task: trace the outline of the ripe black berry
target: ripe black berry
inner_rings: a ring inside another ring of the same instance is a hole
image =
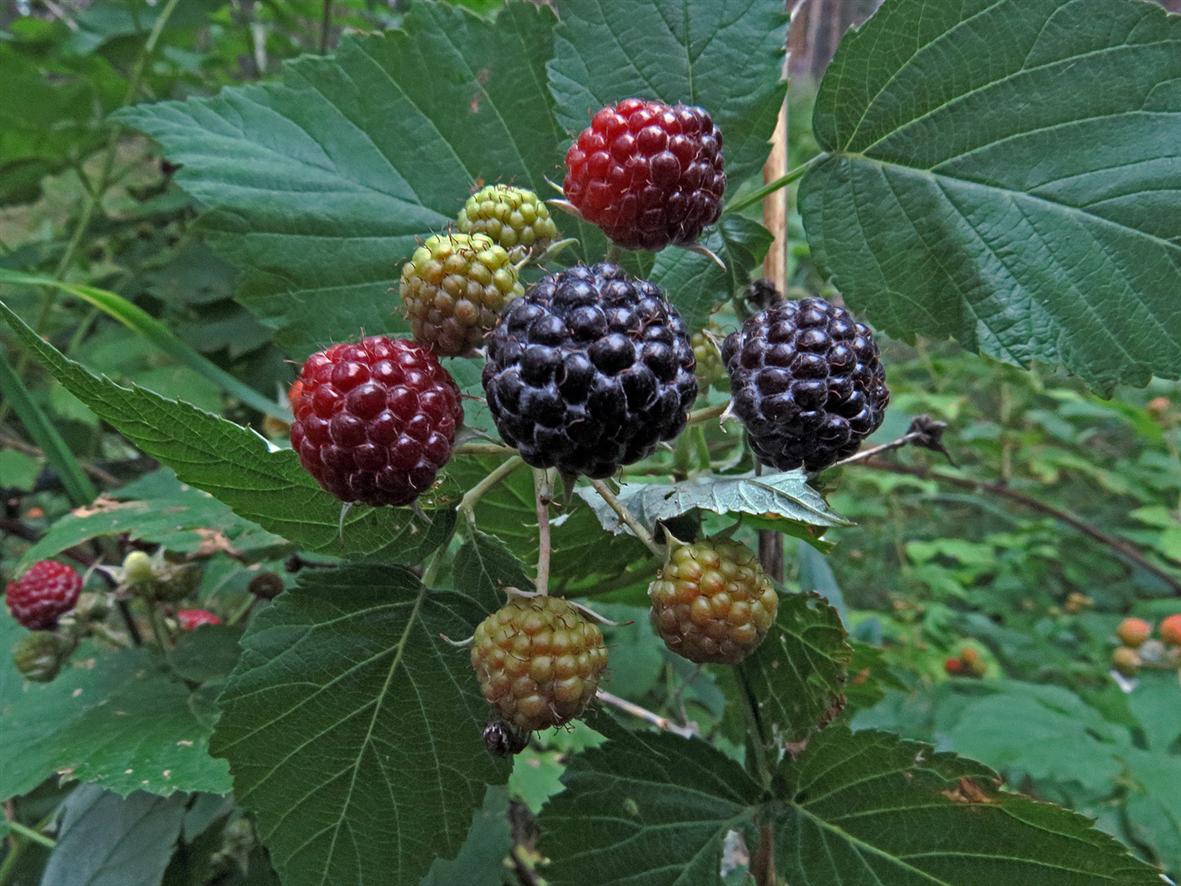
[[[814,472],[856,452],[862,441],[881,425],[889,399],[884,370],[870,328],[856,321],[846,310],[817,297],[795,302],[781,300],[746,321],[743,328],[726,338],[722,356],[730,376],[734,411],[746,427],[751,445],[759,462],[785,471],[802,466]]]
[[[725,182],[722,136],[705,109],[630,98],[600,109],[566,154],[567,173],[563,187],[566,197],[587,219],[601,227],[608,237],[625,248],[658,250],[671,243],[682,244],[695,242],[705,227],[719,219]]]
[[[580,265],[543,279],[510,305],[488,340],[483,382],[490,410],[504,441],[518,449],[524,461],[536,467],[556,467],[563,472],[601,478],[649,455],[660,441],[674,438],[685,425],[687,413],[697,394],[692,346],[682,319],[654,284],[629,278],[617,265],[603,263],[590,267]]]
[[[464,421],[458,386],[431,351],[413,342],[374,335],[356,343],[339,344],[309,357],[288,395],[294,415],[290,442],[306,468],[326,490],[345,502],[358,501],[373,505],[406,505],[430,488],[439,470],[449,460],[457,429]]]

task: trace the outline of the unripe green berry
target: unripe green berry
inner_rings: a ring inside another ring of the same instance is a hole
[[[470,658],[485,697],[505,722],[526,733],[565,723],[581,714],[594,696],[608,658],[601,631],[574,606],[560,597],[513,597],[504,607],[487,617],[476,629]]]
[[[696,361],[695,375],[698,380],[699,386],[703,391],[715,384],[727,378],[718,345],[710,337],[711,333],[720,341],[724,334],[711,325],[694,334],[691,339],[692,347]]]
[[[14,646],[12,652],[13,661],[18,670],[27,680],[35,682],[49,682],[56,677],[72,645],[66,642],[50,631],[32,631],[22,637]]]
[[[443,356],[468,356],[482,343],[484,336],[496,323],[505,305],[523,292],[516,269],[508,253],[485,235],[457,233],[431,236],[417,249],[402,270],[400,289],[404,311],[411,324],[414,338]]]
[[[511,252],[518,250],[536,255],[544,251],[558,235],[558,230],[544,202],[532,191],[516,187],[499,184],[486,186],[470,197],[457,219],[458,230],[463,233],[488,235],[500,246]]]
[[[733,541],[708,541],[674,545],[665,564],[649,587],[652,625],[672,651],[693,662],[737,664],[758,647],[775,621],[779,597],[751,550]]]
[[[130,586],[141,585],[155,580],[156,572],[152,559],[146,552],[134,550],[127,554],[123,562],[123,573],[124,583]]]

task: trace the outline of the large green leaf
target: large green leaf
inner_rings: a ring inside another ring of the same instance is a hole
[[[811,246],[849,302],[894,336],[952,336],[973,350],[1022,366],[1035,362],[1060,365],[1105,390],[1119,381],[1144,384],[1151,374],[1181,378],[1181,313],[1176,308],[1181,253],[1181,19],[1141,0],[888,0],[871,21],[844,41],[822,83],[813,118],[818,141],[829,155],[801,183],[801,206]]]
[[[739,671],[757,706],[759,720],[767,738],[779,741],[801,741],[815,729],[831,721],[845,707],[844,686],[852,654],[839,615],[820,596],[813,594],[788,594],[780,598],[777,622],[757,651],[742,663]]]
[[[851,886],[889,883],[893,886],[1032,884],[1051,886],[1101,883],[1151,886],[1160,882],[1157,871],[1129,855],[1118,843],[1075,813],[997,789],[994,774],[983,765],[875,730],[855,733],[837,726],[813,738],[799,760],[785,759],[780,774],[786,786],[785,803],[778,826],[776,862],[788,883],[841,883]]]
[[[723,132],[727,175],[732,189],[762,169],[784,94],[782,78],[787,19],[784,3],[767,0],[715,0],[706,4],[689,0],[656,0],[644,3],[625,0],[566,0],[559,5],[561,21],[557,29],[549,77],[559,122],[571,134],[578,134],[598,108],[630,96],[701,105],[710,111]]]
[[[605,746],[575,756],[563,779],[568,791],[550,801],[541,817],[543,832],[542,851],[553,860],[546,870],[547,881],[556,884],[642,883],[646,886],[707,886],[721,883],[720,869],[724,838],[729,830],[742,830],[752,819],[761,790],[738,764],[703,741],[655,733],[632,734],[603,716],[592,724],[610,739]]]
[[[414,3],[403,20],[404,31],[343,40],[335,58],[303,58],[286,66],[282,83],[228,89],[216,98],[138,106],[120,114],[120,119],[156,138],[171,158],[182,165],[177,182],[212,211],[204,220],[215,248],[247,273],[238,299],[278,332],[277,342],[295,357],[358,333],[405,329],[391,288],[418,238],[450,225],[476,181],[511,181],[546,193],[545,176],[557,176],[562,160],[543,68],[551,53],[553,11],[520,2],[504,8],[493,23],[446,4]]]
[[[244,639],[242,657],[219,701],[222,711],[213,744],[214,752],[229,758],[238,800],[257,815],[260,833],[286,885],[368,882],[410,884],[426,873],[434,858],[452,856],[463,843],[474,811],[481,807],[487,783],[504,783],[509,766],[489,756],[480,737],[486,711],[465,653],[441,640],[441,633],[457,639],[471,634],[482,611],[462,595],[426,590],[406,571],[353,568],[314,572],[258,615]]]
[[[51,684],[23,683],[7,653],[22,631],[12,619],[2,618],[0,626],[0,649],[6,652],[0,664],[0,760],[0,800],[23,794],[56,772],[65,778],[91,782],[122,795],[141,790],[165,796],[179,790],[227,793],[231,784],[225,762],[209,757],[210,712],[202,707],[183,684],[165,674],[160,661],[145,650],[130,650],[90,657],[83,649]]]
[[[807,477],[801,470],[758,476],[754,475],[728,476],[705,475],[674,484],[628,483],[621,487],[617,497],[646,529],[654,529],[657,522],[667,520],[698,509],[717,513],[774,514],[802,525],[824,527],[849,525],[847,521],[832,512],[822,497],[807,484]],[[595,511],[604,529],[616,534],[623,534],[629,531],[616,514],[591,488],[582,487],[577,492]]]
[[[40,886],[156,886],[160,883],[174,850],[184,817],[186,797],[180,795],[164,798],[140,792],[122,798],[97,786],[85,785],[73,791],[65,801],[60,836],[43,873]]]
[[[73,394],[149,455],[173,467],[180,479],[215,496],[238,515],[305,547],[325,553],[417,564],[449,536],[455,513],[449,510],[432,511],[420,517],[409,509],[354,507],[342,515],[341,503],[318,486],[290,450],[275,450],[256,432],[181,402],[172,401],[138,387],[124,388],[66,358],[37,335],[0,301],[0,314],[49,371]]]

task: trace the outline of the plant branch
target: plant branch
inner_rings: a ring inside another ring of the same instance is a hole
[[[639,705],[601,689],[597,693],[597,697],[600,701],[634,717],[644,721],[660,729],[677,735],[683,738],[695,738],[698,732],[695,728],[679,724],[669,718],[649,710]]]
[[[476,506],[482,497],[524,463],[520,456],[513,456],[500,465],[477,484],[465,493],[457,506],[457,511],[470,525],[474,525],[475,521],[474,511]]]
[[[516,449],[495,443],[462,443],[453,450],[453,456],[464,455],[488,455],[508,457],[516,454]]]
[[[327,54],[331,32],[332,20],[332,0],[323,0],[319,40],[319,51],[321,55]]]
[[[1097,527],[1068,511],[1046,503],[1032,496],[1012,489],[1002,482],[989,482],[956,475],[923,467],[904,465],[870,458],[861,464],[873,469],[931,480],[971,491],[993,495],[1055,519],[1097,542],[1110,548],[1126,560],[1156,577],[1166,584],[1176,596],[1181,596],[1181,580],[1148,559],[1130,542]]]
[[[912,444],[916,446],[943,454],[954,467],[955,463],[942,443],[942,436],[947,427],[946,423],[937,421],[926,415],[920,415],[913,420],[907,432],[893,441],[859,452],[835,463],[831,467],[836,467],[869,461],[880,455]]]
[[[731,405],[730,400],[725,403],[703,408],[690,412],[687,417],[687,425],[690,426],[706,422],[712,419],[720,419],[727,413]]]
[[[730,213],[737,213],[763,200],[768,196],[795,182],[809,170],[824,160],[828,158],[829,154],[820,154],[808,161],[742,198],[736,200],[726,207],[725,212]]]
[[[611,490],[604,481],[591,478],[590,483],[602,499],[616,514],[619,518],[646,547],[656,556],[663,559],[665,555],[665,551],[655,540],[652,534],[642,526],[630,511]]]
[[[11,820],[7,823],[10,830],[14,833],[22,836],[31,841],[50,849],[55,848],[56,842],[51,838],[15,820]]]
[[[549,508],[551,501],[551,491],[547,472],[542,469],[534,469],[534,481],[539,539],[539,548],[535,586],[538,594],[547,595],[548,589],[552,549],[549,515]]]

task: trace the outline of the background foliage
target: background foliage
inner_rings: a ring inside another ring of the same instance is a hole
[[[569,132],[584,124],[587,109],[636,89],[710,106],[724,129],[733,200],[754,192],[782,93],[777,74],[788,18],[772,3],[636,3],[619,29],[619,0],[569,0],[559,6],[425,3],[301,2],[99,0],[5,11],[0,22],[0,286],[8,324],[0,324],[0,474],[4,577],[45,556],[112,563],[127,546],[157,547],[203,568],[196,599],[227,623],[180,636],[167,659],[88,640],[57,682],[33,687],[0,662],[0,795],[7,800],[0,882],[103,883],[437,882],[582,882],[587,870],[743,882],[760,827],[775,824],[778,871],[791,883],[900,877],[903,863],[943,882],[966,882],[964,856],[995,855],[979,882],[1031,882],[1042,853],[1124,883],[1156,882],[1152,869],[1123,859],[1104,831],[1174,878],[1181,875],[1181,697],[1175,669],[1118,681],[1108,670],[1116,623],[1128,613],[1159,622],[1181,591],[1181,386],[1181,315],[1174,311],[1181,233],[1177,194],[1181,20],[1138,0],[939,3],[895,0],[838,55],[825,86],[794,80],[790,120],[792,166],[822,155],[792,196],[790,282],[796,292],[840,293],[884,331],[893,407],[875,443],[897,438],[919,414],[943,421],[952,458],[911,448],[824,476],[813,490],[796,474],[754,477],[735,436],[706,425],[625,477],[621,494],[643,521],[696,531],[780,529],[789,537],[783,614],[767,645],[739,673],[694,669],[652,641],[643,606],[654,560],[593,496],[575,496],[554,526],[554,588],[588,595],[612,619],[610,689],[707,740],[625,729],[605,711],[570,731],[543,736],[511,764],[487,756],[478,737],[484,713],[464,658],[438,636],[462,637],[537,556],[532,479],[518,471],[482,500],[431,590],[413,570],[455,530],[455,502],[498,463],[487,457],[459,458],[420,513],[354,507],[343,516],[282,447],[288,362],[361,329],[401,330],[388,288],[417,237],[445,226],[476,181],[509,180],[548,195]],[[756,209],[729,213],[708,241],[729,270],[680,249],[629,260],[668,291],[694,329],[758,266],[770,242]],[[776,766],[772,793],[742,765],[756,752],[740,710],[740,681],[767,700],[762,729],[809,752]],[[948,678],[943,663],[970,646],[986,662],[983,679]],[[578,256],[600,256],[605,242],[593,228],[560,218]],[[268,571],[290,586],[275,604],[255,604],[246,585]],[[993,769],[1013,788],[1092,817],[1100,828],[992,787]],[[902,807],[916,843],[872,824]],[[1019,847],[1017,822],[1045,830],[1045,845]],[[961,44],[1004,52],[940,53],[950,31]],[[478,368],[451,361],[467,390],[478,391]],[[907,36],[867,61],[868,46],[897,31]],[[738,318],[724,306],[712,321],[725,331]],[[1077,142],[1109,144],[1109,151],[1062,151]],[[916,239],[943,262],[913,260]],[[3,618],[0,649],[19,632]],[[474,402],[468,423],[490,427]]]

